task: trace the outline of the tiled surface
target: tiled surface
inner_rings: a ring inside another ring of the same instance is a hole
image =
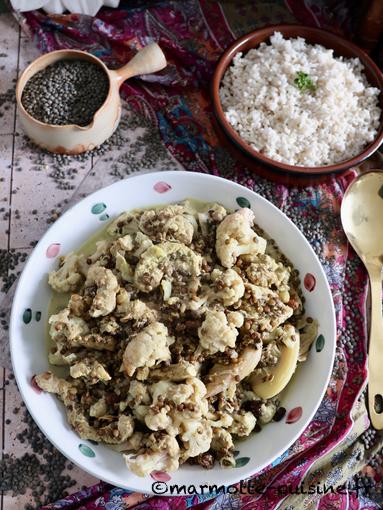
[[[17,78],[17,61],[19,53],[19,29],[17,24],[13,17],[9,15],[2,15],[0,19],[0,135],[5,134],[12,134],[14,130],[14,85]],[[3,104],[6,94],[12,95],[12,102],[7,101]]]
[[[9,227],[9,201],[11,185],[11,170],[12,154],[13,136],[10,134],[4,135],[0,135],[0,249],[6,249],[8,242],[8,238],[7,231]]]
[[[14,97],[14,89],[17,76],[32,60],[38,56],[38,52],[29,39],[20,33],[18,25],[10,14],[0,15],[0,250],[12,250],[16,253],[28,255],[32,249],[31,244],[39,238],[49,225],[47,221],[55,217],[53,210],[59,210],[64,200],[69,198],[91,166],[92,157],[85,162],[73,162],[61,177],[57,177],[57,165],[51,156],[43,155],[26,141],[16,116]],[[23,474],[18,475],[14,462],[18,459],[24,461],[26,454],[34,453],[29,440],[17,436],[28,428],[32,428],[37,435],[37,428],[24,422],[26,411],[11,372],[0,367],[0,440],[2,448],[2,456],[10,454],[12,461],[5,462],[5,469],[21,479]],[[0,510],[22,510],[29,504],[35,505],[30,483],[21,484],[21,488],[15,490],[18,494],[8,491],[1,495]],[[84,485],[94,484],[98,481],[76,467],[70,466],[71,470],[64,469],[60,476],[68,475],[77,483],[66,489],[70,494]],[[44,487],[48,482],[43,477],[43,467],[48,461],[43,457],[48,454],[44,451],[43,455],[37,454],[37,477],[41,478]],[[24,259],[13,254],[10,261],[8,273],[16,276]],[[0,258],[6,258],[5,251],[0,251]],[[0,287],[5,283],[0,277]],[[4,294],[0,290],[0,301]],[[2,328],[0,317],[0,334]]]

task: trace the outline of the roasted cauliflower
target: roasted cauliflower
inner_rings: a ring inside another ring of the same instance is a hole
[[[163,324],[159,322],[153,322],[147,326],[140,332],[135,335],[128,343],[125,349],[122,360],[123,366],[125,371],[128,376],[132,376],[137,368],[144,367],[152,368],[157,363],[171,360],[171,354],[169,348],[174,341],[173,337],[169,336],[167,327]]]
[[[254,220],[254,214],[250,209],[244,208],[236,212],[226,216],[218,226],[216,234],[216,243],[215,247],[217,255],[223,267],[230,268],[236,263],[238,257],[242,255],[264,253],[266,248],[266,240],[256,234],[252,227]]]
[[[236,328],[229,324],[225,313],[221,311],[208,311],[202,324],[198,331],[198,333],[200,344],[203,350],[207,351],[208,354],[214,354],[218,352],[224,352],[227,347],[233,348],[235,345],[236,339],[238,335],[238,331]]]

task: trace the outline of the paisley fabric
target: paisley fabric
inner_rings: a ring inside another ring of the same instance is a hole
[[[49,16],[37,11],[25,13],[24,23],[43,52],[61,48],[78,48],[94,53],[110,67],[118,67],[128,61],[136,49],[155,39],[164,50],[170,65],[159,74],[132,80],[124,84],[122,92],[128,104],[150,120],[160,131],[162,142],[185,169],[223,176],[251,188],[273,202],[293,220],[306,236],[320,258],[330,283],[336,308],[338,332],[336,360],[332,376],[323,401],[309,426],[288,451],[254,478],[260,494],[224,495],[208,499],[197,496],[185,497],[147,497],[101,483],[44,508],[60,509],[117,510],[124,508],[171,510],[194,507],[200,509],[254,509],[258,510],[314,508],[325,509],[382,509],[382,437],[371,430],[365,406],[366,366],[366,335],[365,312],[367,288],[367,276],[360,262],[348,245],[341,228],[339,213],[343,192],[355,174],[353,170],[346,177],[313,187],[293,188],[271,183],[259,177],[232,158],[221,145],[213,127],[208,88],[214,67],[223,50],[240,34],[263,25],[285,21],[325,27],[350,36],[354,27],[349,11],[350,2],[300,0],[245,2],[214,2],[210,0],[188,0],[181,2],[165,0],[150,2],[122,2],[118,10],[102,9],[95,18],[77,15]],[[302,487],[311,485],[320,489],[304,494]],[[333,488],[324,494],[321,488],[327,485]]]

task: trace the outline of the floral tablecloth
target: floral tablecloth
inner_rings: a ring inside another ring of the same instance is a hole
[[[145,154],[145,161],[154,164],[144,171],[155,170],[156,151],[167,150],[178,168],[223,176],[247,186],[271,201],[290,217],[307,237],[322,263],[331,286],[336,310],[338,329],[336,359],[330,383],[324,398],[313,420],[296,443],[278,459],[255,477],[259,495],[220,495],[216,497],[146,497],[101,483],[45,507],[59,509],[105,509],[110,510],[126,508],[172,510],[193,507],[212,510],[225,509],[310,509],[375,509],[382,508],[382,456],[383,436],[371,429],[365,406],[366,364],[366,312],[367,278],[364,268],[347,243],[341,227],[339,212],[343,193],[354,173],[315,187],[289,188],[262,179],[234,160],[221,145],[214,131],[208,91],[209,82],[216,62],[222,52],[238,35],[260,26],[285,21],[320,26],[351,35],[353,31],[353,19],[349,12],[350,2],[302,1],[217,2],[206,0],[188,0],[181,2],[164,0],[153,2],[136,1],[122,2],[118,10],[102,9],[95,18],[77,15],[49,16],[35,10],[18,19],[43,52],[61,48],[79,48],[94,53],[112,67],[120,66],[129,59],[136,49],[153,40],[159,42],[169,61],[168,68],[158,75],[133,79],[123,85],[122,92],[126,106],[144,124],[149,124],[161,135],[153,148],[149,139],[136,146]],[[96,189],[125,176],[125,172],[111,167],[102,149],[98,154],[99,160],[76,191],[68,206]],[[333,487],[324,495],[320,489],[311,494],[300,493],[309,485]],[[124,163],[127,168],[134,163],[133,172],[141,171],[139,160],[131,162],[128,157]],[[3,306],[10,302],[10,296]]]

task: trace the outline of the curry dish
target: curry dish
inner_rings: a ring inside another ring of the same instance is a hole
[[[223,467],[234,466],[234,441],[260,431],[262,426],[273,420],[279,408],[279,395],[289,383],[299,362],[304,361],[317,332],[317,321],[304,315],[298,273],[277,247],[255,223],[254,213],[246,207],[233,212],[216,203],[203,204],[186,201],[181,203],[123,213],[111,223],[91,254],[71,253],[61,258],[58,269],[49,274],[48,283],[54,291],[68,296],[67,305],[49,317],[49,333],[53,345],[49,353],[49,364],[67,367],[67,377],[60,377],[52,371],[36,375],[36,382],[43,390],[56,394],[66,407],[68,421],[81,438],[108,444],[123,454],[128,468],[138,476],[145,476],[156,470],[173,471],[187,461],[210,469],[217,460]]]

